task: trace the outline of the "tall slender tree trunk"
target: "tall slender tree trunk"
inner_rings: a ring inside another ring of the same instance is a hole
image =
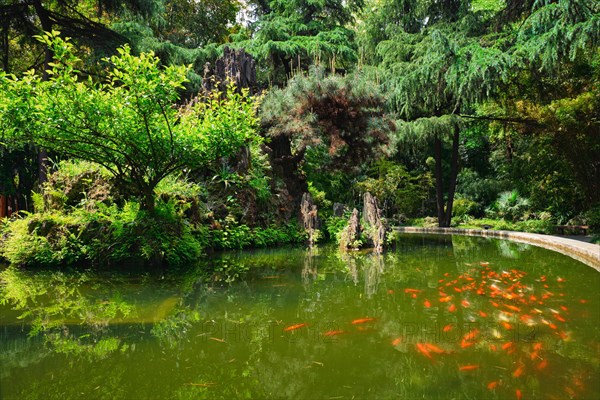
[[[445,214],[444,211],[444,191],[443,187],[442,164],[442,141],[440,137],[436,135],[434,142],[435,173],[436,201],[437,206],[438,226],[440,227],[444,227]]]
[[[452,146],[451,167],[451,172],[448,190],[448,195],[445,216],[445,226],[449,227],[451,224],[452,213],[458,173],[459,169],[459,149],[460,131],[459,127],[455,127],[454,129]]]
[[[3,52],[2,57],[3,71],[10,74],[9,55],[9,23],[8,19],[3,20],[2,33],[2,48]]]
[[[452,148],[450,178],[449,176],[447,200],[444,199],[444,186],[442,168],[442,141],[440,137],[436,137],[434,143],[435,173],[436,201],[437,205],[438,227],[450,227],[451,223],[454,198],[456,189],[457,177],[459,169],[459,153],[460,131],[460,127],[455,127],[453,133]]]

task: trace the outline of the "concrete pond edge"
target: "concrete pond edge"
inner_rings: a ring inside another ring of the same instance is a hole
[[[394,227],[393,230],[400,233],[430,234],[456,235],[490,237],[509,240],[517,242],[530,244],[552,250],[568,256],[577,260],[591,267],[600,273],[600,245],[580,241],[551,235],[538,234],[521,232],[497,230],[470,229],[454,228],[440,228],[436,227],[432,228],[416,227]]]

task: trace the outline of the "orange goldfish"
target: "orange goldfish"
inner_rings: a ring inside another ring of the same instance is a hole
[[[480,366],[478,365],[465,365],[463,366],[459,366],[459,371],[469,371],[479,369]]]
[[[504,350],[508,350],[512,348],[514,345],[514,343],[510,342],[508,342],[503,345],[502,344],[502,349]]]
[[[487,318],[487,313],[484,313],[486,312],[480,310],[479,313],[480,316],[485,318],[486,316]]]
[[[452,324],[449,324],[445,326],[444,325],[443,330],[445,332],[447,332],[453,329],[453,328]]]
[[[446,296],[444,297],[439,299],[440,302],[449,302],[452,298],[452,296]]]
[[[522,364],[517,367],[517,368],[513,373],[513,377],[517,378],[521,376],[523,374],[524,370],[524,365]]]
[[[521,309],[515,306],[510,305],[506,304],[504,304],[505,307],[512,311],[516,312],[520,312],[521,310]]]
[[[352,321],[352,324],[361,324],[370,322],[375,321],[375,318],[367,317],[365,318],[357,319]]]
[[[399,345],[401,343],[402,339],[403,338],[399,337],[397,338],[392,341],[392,345],[395,346]]]
[[[297,324],[289,326],[285,328],[284,327],[284,331],[291,331],[307,326],[307,324],[305,323],[299,323],[301,324]]]
[[[429,343],[425,343],[424,346],[430,351],[436,353],[441,354],[445,352],[444,350],[433,344]]]
[[[462,299],[461,304],[464,308],[468,308],[470,306],[470,302],[467,300],[463,300]]]
[[[567,321],[561,316],[559,315],[561,314],[555,314],[555,316],[554,316],[556,320],[557,320],[564,323],[565,322]]]
[[[329,337],[337,336],[338,335],[343,334],[346,332],[342,330],[332,330],[327,332],[326,332],[322,335]]]
[[[515,392],[517,400],[521,400],[522,398],[522,393],[520,389],[516,389]]]
[[[498,386],[499,382],[497,381],[494,381],[490,382],[487,386],[487,387],[489,390],[493,390]]]
[[[509,323],[505,321],[503,321],[501,322],[505,329],[509,330],[513,329],[512,325]]]
[[[476,328],[475,328],[471,330],[463,336],[463,340],[473,340],[480,334],[480,330]]]
[[[430,308],[431,306],[431,305],[430,301],[426,299],[424,302],[424,306],[427,308]]]
[[[538,364],[536,368],[538,369],[536,370],[541,370],[545,368],[546,368],[548,363],[546,359],[543,360]]]
[[[451,304],[448,309],[448,311],[453,312],[457,311],[456,310],[456,306],[453,304]]]
[[[425,356],[431,359],[433,359],[429,351],[423,344],[417,342],[416,347],[418,350],[420,352]]]

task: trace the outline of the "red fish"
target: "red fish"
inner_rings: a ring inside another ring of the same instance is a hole
[[[479,334],[480,334],[480,330],[476,328],[475,328],[471,330],[463,336],[463,340],[472,340],[476,339]]]
[[[499,382],[497,381],[494,381],[490,382],[487,386],[487,387],[489,390],[493,390],[498,386]]]
[[[556,320],[557,320],[564,323],[565,322],[567,321],[561,316],[559,315],[561,314],[555,314],[555,316],[554,316]]]
[[[403,338],[399,337],[397,338],[392,341],[392,345],[395,346],[399,345],[401,343],[402,339]]]
[[[292,331],[306,326],[308,324],[304,323],[299,323],[301,324],[297,324],[289,326],[284,329],[284,331]]]
[[[453,329],[453,328],[452,324],[449,324],[445,326],[444,325],[443,330],[445,332],[447,332]]]
[[[422,291],[418,289],[407,288],[403,290],[405,291],[403,292],[408,293],[419,293]]]
[[[486,316],[487,318],[487,313],[484,313],[486,312],[480,310],[479,313],[480,316],[485,318]]]
[[[464,308],[468,308],[470,306],[470,302],[467,300],[463,300],[462,299],[461,304]]]
[[[517,400],[521,400],[522,398],[522,393],[520,389],[516,389],[515,392]]]
[[[521,309],[515,306],[510,305],[506,304],[504,306],[510,310],[516,312],[520,312],[521,310]]]
[[[459,371],[470,371],[474,370],[479,369],[480,366],[478,365],[465,365],[463,366],[459,366]]]
[[[489,349],[490,347],[490,350],[495,352],[496,350],[497,352],[497,348],[495,344],[490,344]]]
[[[568,311],[568,308],[562,305],[559,307],[564,311]]]
[[[388,289],[387,291],[388,295],[389,293],[390,295],[395,293],[393,289]]]
[[[424,302],[424,306],[427,308],[430,308],[431,306],[431,305],[430,301],[426,299]]]
[[[337,336],[338,335],[343,334],[346,332],[342,330],[332,330],[327,332],[326,332],[322,335],[329,337]]]
[[[440,354],[445,353],[445,351],[437,346],[430,343],[425,343],[424,345],[429,351]]]
[[[503,321],[501,322],[505,329],[509,330],[513,329],[512,325],[510,323]]]
[[[440,302],[449,302],[452,298],[452,296],[446,296],[444,297],[439,299]]]
[[[428,358],[433,359],[429,351],[423,344],[417,342],[416,347],[418,350],[420,352],[425,356]]]
[[[456,306],[453,304],[451,304],[448,309],[448,311],[453,312],[457,311],[456,310]]]
[[[352,321],[352,324],[361,324],[370,322],[375,321],[375,318],[367,317],[365,318],[357,319]]]
[[[505,350],[509,350],[513,348],[514,347],[514,343],[510,342],[508,342],[503,345],[502,344],[502,349]]]
[[[541,371],[542,370],[545,368],[546,368],[548,363],[546,359],[544,359],[538,364],[536,368]]]
[[[517,368],[513,373],[513,377],[516,378],[520,377],[523,374],[524,370],[524,365],[522,364],[517,367]]]

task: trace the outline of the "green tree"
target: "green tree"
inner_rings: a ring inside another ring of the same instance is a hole
[[[398,21],[389,20],[381,35],[366,36],[365,42],[376,46],[377,51],[372,60],[379,63],[379,74],[392,105],[404,122],[398,125],[405,139],[432,142],[435,162],[436,198],[439,226],[450,226],[457,177],[460,167],[459,149],[461,132],[470,120],[477,119],[509,124],[532,123],[528,119],[500,113],[484,114],[478,106],[491,99],[503,99],[501,108],[511,102],[506,99],[527,98],[529,89],[526,84],[520,94],[518,88],[523,74],[537,76],[543,71],[554,73],[594,46],[599,37],[598,5],[588,1],[535,2],[529,9],[510,0],[504,4],[492,1],[458,1],[438,2],[425,0],[410,2],[389,0],[381,3],[390,8],[403,11],[396,14],[405,18]],[[444,141],[451,140],[450,155],[445,157]],[[449,158],[449,173],[444,177],[444,158]],[[368,40],[381,40],[375,43]]]
[[[275,172],[283,178],[289,192],[297,202],[308,189],[301,167],[308,153],[316,153],[319,157],[310,157],[318,163],[309,167],[322,175],[333,171],[353,172],[364,162],[385,154],[390,133],[395,129],[393,122],[387,117],[385,102],[374,83],[359,74],[342,77],[333,75],[325,76],[323,70],[317,70],[306,76],[297,75],[290,80],[285,88],[271,90],[264,101],[261,111],[261,123],[269,141],[271,157]]]
[[[160,70],[158,58],[151,53],[133,57],[128,46],[118,49],[118,55],[105,60],[111,66],[106,72],[108,79],[105,83],[79,78],[77,66],[81,61],[73,53],[73,45],[54,32],[41,38],[55,54],[47,82],[32,72],[21,79],[3,74],[0,79],[3,106],[0,110],[4,140],[30,141],[65,156],[91,161],[103,165],[113,174],[120,189],[139,197],[144,208],[151,212],[154,208],[154,190],[159,182],[173,172],[192,167],[202,168],[215,159],[233,154],[241,147],[257,139],[256,130],[255,103],[242,94],[229,93],[225,99],[215,93],[205,101],[198,101],[184,108],[177,108],[174,104],[180,98],[178,93],[185,81],[188,67],[173,65]]]
[[[343,1],[339,0],[285,0],[274,0],[267,2],[257,2],[258,19],[251,28],[251,39],[242,40],[237,45],[245,48],[262,62],[270,64],[271,70],[270,81],[276,84],[281,84],[291,77],[293,71],[298,69],[307,70],[309,65],[315,64],[329,67],[334,70],[339,68],[347,70],[357,61],[357,54],[354,42],[354,31],[347,26],[355,21],[355,15],[363,6],[364,0]]]

